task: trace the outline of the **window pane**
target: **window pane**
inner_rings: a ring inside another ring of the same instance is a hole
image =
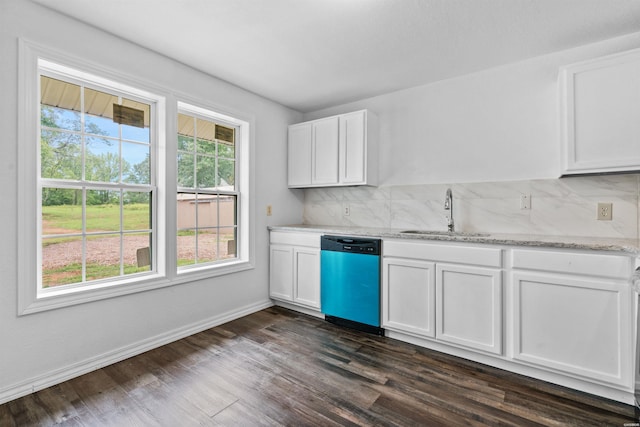
[[[178,266],[182,266],[195,264],[196,250],[196,238],[194,230],[182,230],[178,232],[177,241],[177,246],[178,258],[177,262]]]
[[[178,135],[184,137],[188,139],[192,139],[195,134],[195,118],[184,114],[178,113],[178,124],[177,122],[178,129]],[[179,144],[178,149],[185,149],[187,148],[181,148]]]
[[[86,232],[113,231],[120,231],[120,190],[86,190]]]
[[[81,149],[80,136],[66,132],[60,131],[53,131],[43,130],[41,136],[40,153],[41,151],[41,177],[46,178],[59,179],[80,180],[82,164],[81,161]]]
[[[235,129],[230,127],[224,126],[217,124],[215,131],[215,138],[221,142],[227,143],[230,145],[234,145],[235,141]]]
[[[144,184],[150,184],[150,146],[148,145],[123,142],[122,145],[122,173],[123,171],[122,181],[127,183]]]
[[[80,190],[53,188],[42,188],[42,235],[65,234],[78,233],[82,232],[82,191]]]
[[[204,156],[202,155],[197,155],[197,184],[198,188],[206,188],[213,189],[215,186],[215,165],[216,161],[215,157]]]
[[[220,250],[218,258],[221,259],[226,259],[235,258],[237,253],[236,248],[237,236],[236,238],[237,228],[233,227],[224,227],[219,229],[218,240],[219,250]]]
[[[214,261],[217,259],[217,254],[218,250],[217,245],[217,236],[216,229],[205,229],[203,230],[199,230],[197,234],[197,242],[198,246],[197,257],[197,262],[202,263]]]
[[[220,142],[218,144],[218,156],[221,157],[230,159],[234,159],[235,157],[235,149],[234,145],[226,143]]]
[[[75,111],[63,109],[63,108],[41,105],[41,123],[42,127],[57,128],[65,130],[80,131],[80,113]]]
[[[189,152],[190,153],[194,151],[193,138],[191,137],[182,135],[178,135],[178,150],[185,151]]]
[[[41,126],[47,127],[78,131],[80,130],[81,123],[80,116],[80,99],[81,91],[80,86],[41,75]]]
[[[42,288],[80,282],[82,281],[82,237],[72,237],[70,238],[42,238]]]
[[[143,192],[125,191],[123,194],[123,230],[147,230],[151,229],[151,194],[147,192]]]
[[[237,209],[237,196],[219,196],[218,202],[219,212],[219,219],[218,226],[237,226],[237,217],[236,213]]]
[[[118,182],[120,179],[120,166],[119,145],[118,141],[110,139],[87,137],[86,142],[85,173],[85,179],[89,181],[102,182]]]
[[[178,193],[177,200],[177,229],[196,228],[196,195],[191,193]]]
[[[199,194],[198,197],[197,210],[198,214],[197,221],[197,227],[201,229],[207,227],[217,227],[218,223],[218,212],[217,195]]]
[[[196,134],[198,142],[198,152],[211,152],[209,147],[213,146],[215,150],[215,146],[214,142],[215,138],[215,124],[210,121],[197,118],[196,121]],[[215,154],[215,151],[214,152],[211,154]]]
[[[149,128],[150,118],[150,105],[123,98],[122,103],[123,106],[143,111],[144,117],[143,126],[141,127],[128,124],[121,124],[122,138],[125,139],[149,143],[150,141],[150,132]]]
[[[124,258],[124,275],[132,274],[151,270],[151,233],[136,233],[134,234],[126,234],[123,236]]]
[[[198,139],[197,142],[197,150],[198,152],[203,154],[207,154],[211,156],[215,156],[216,154],[216,146],[215,142],[202,139]]]
[[[179,187],[194,188],[194,157],[192,154],[178,153],[177,158],[178,165],[177,170],[177,183]]]
[[[121,242],[120,234],[113,234],[111,235],[88,236],[86,240],[86,281],[95,280],[120,276]]]
[[[85,88],[84,94],[85,100],[84,104],[85,108],[85,132],[92,134],[106,136],[119,137],[119,125],[113,121],[113,104],[118,104],[118,98],[113,95],[87,88]]]
[[[217,179],[216,184],[219,188],[231,191],[235,188],[235,160],[218,159],[218,168]]]

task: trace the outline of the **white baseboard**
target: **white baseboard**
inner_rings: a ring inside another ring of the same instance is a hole
[[[217,326],[275,305],[270,299],[262,302],[248,305],[244,307],[215,316],[208,319],[185,326],[100,355],[29,379],[22,382],[0,389],[0,405],[7,402],[85,374],[145,352],[189,336],[213,327]]]

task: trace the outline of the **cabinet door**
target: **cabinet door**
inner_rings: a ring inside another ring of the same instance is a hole
[[[442,264],[436,264],[436,298],[437,326],[436,339],[496,354],[502,354],[502,288],[501,271],[496,269]]]
[[[340,116],[340,182],[344,184],[363,184],[366,180],[366,133],[366,115],[364,110]]]
[[[293,301],[293,248],[289,246],[279,245],[270,245],[270,270],[269,275],[270,297],[287,301]]]
[[[424,261],[392,258],[383,258],[382,300],[382,326],[390,330],[400,331],[421,337],[435,337],[435,299],[434,276],[434,263]]]
[[[305,186],[311,184],[312,148],[312,127],[311,123],[304,123],[298,125],[290,126],[288,133],[288,184],[290,187],[299,186]]]
[[[312,184],[318,185],[333,184],[338,184],[338,167],[339,145],[339,117],[336,116],[313,122],[312,155]]]
[[[514,359],[607,383],[629,387],[633,384],[633,348],[631,305],[632,293],[628,283],[604,279],[600,281],[552,274],[515,272],[513,276],[514,338]]]
[[[320,250],[311,248],[294,248],[294,302],[306,305],[315,308],[320,308]]]
[[[568,67],[562,72],[565,102],[563,110],[564,132],[564,173],[576,173],[636,170],[640,168],[640,93],[640,50],[638,50],[587,62]]]

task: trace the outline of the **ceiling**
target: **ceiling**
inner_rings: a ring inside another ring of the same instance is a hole
[[[306,112],[470,73],[540,55],[640,31],[640,1],[636,0],[54,0],[32,0],[45,6],[172,58],[199,70],[299,111]]]

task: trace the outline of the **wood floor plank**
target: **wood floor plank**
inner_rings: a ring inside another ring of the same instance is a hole
[[[0,406],[0,426],[315,426],[448,426],[453,425],[490,426],[579,426],[604,425],[621,426],[638,422],[634,407],[565,388],[387,338],[357,332],[282,308],[272,307],[16,400]]]

